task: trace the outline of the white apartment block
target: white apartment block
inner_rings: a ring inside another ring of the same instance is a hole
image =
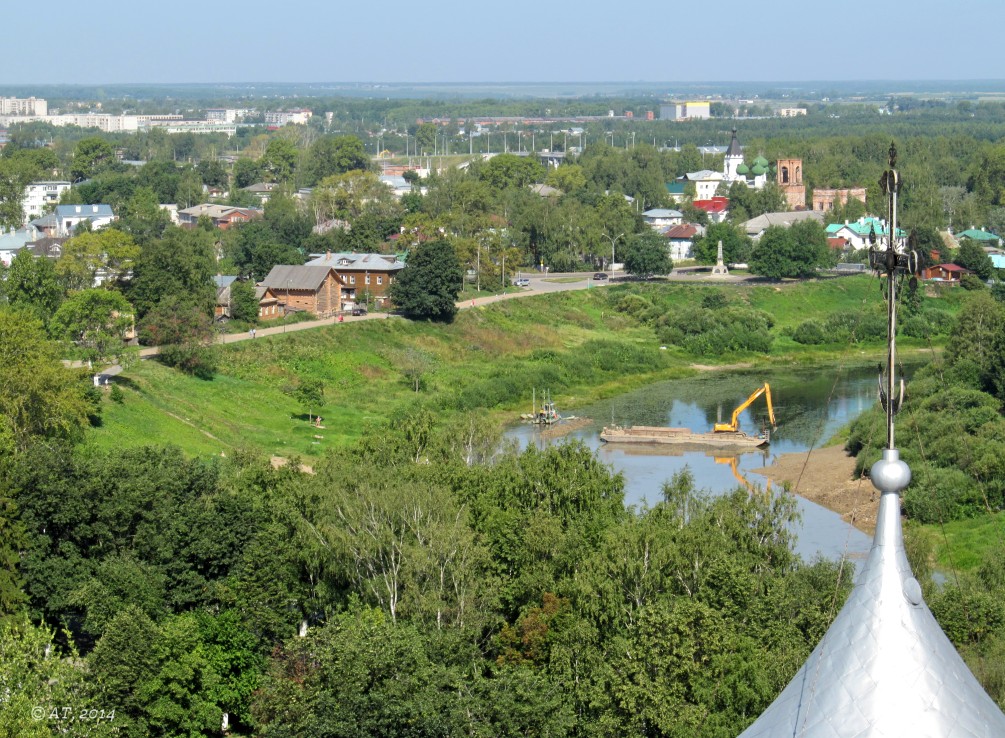
[[[48,113],[47,100],[33,97],[26,98],[0,97],[0,115],[21,116],[46,116]]]
[[[206,109],[206,121],[216,122],[235,123],[254,113],[253,109]]]
[[[264,118],[266,125],[283,126],[289,124],[305,125],[312,116],[312,110],[302,110],[280,111],[270,111],[265,113]]]
[[[42,181],[30,183],[25,190],[23,202],[24,219],[25,223],[40,217],[44,214],[48,206],[54,207],[59,201],[62,193],[70,189],[71,183],[67,181]]]

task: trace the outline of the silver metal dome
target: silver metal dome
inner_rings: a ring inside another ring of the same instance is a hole
[[[895,449],[887,449],[872,470],[872,478],[882,494],[873,546],[849,598],[827,633],[790,683],[762,715],[742,734],[740,738],[957,738],[1005,736],[1005,716],[983,689],[940,627],[923,600],[919,584],[912,575],[903,546],[899,492],[910,480],[910,471]]]

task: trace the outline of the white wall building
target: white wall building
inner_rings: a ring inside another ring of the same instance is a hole
[[[23,116],[43,116],[48,115],[47,100],[33,97],[26,98],[4,97],[0,97],[0,115]]]
[[[716,193],[718,187],[724,178],[723,173],[710,170],[699,170],[701,171],[686,173],[685,178],[690,182],[694,182],[696,189],[695,200],[710,200]]]
[[[62,193],[70,189],[71,183],[67,181],[41,181],[31,183],[26,187],[23,200],[24,222],[26,223],[43,215],[48,207],[53,208],[59,201]]]
[[[288,111],[270,111],[265,113],[264,118],[265,125],[283,126],[289,124],[305,125],[312,116],[312,111],[308,110],[299,109]]]
[[[671,226],[680,224],[683,220],[683,213],[678,210],[658,208],[647,210],[643,214],[646,224],[655,230],[662,231]]]

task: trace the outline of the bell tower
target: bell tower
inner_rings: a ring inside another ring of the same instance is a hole
[[[806,206],[806,191],[802,176],[802,159],[778,159],[776,169],[776,182],[784,194],[788,207],[792,210],[804,210]]]

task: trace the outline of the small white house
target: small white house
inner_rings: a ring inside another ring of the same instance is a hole
[[[647,225],[656,230],[661,232],[667,228],[679,224],[683,222],[683,216],[682,212],[671,209],[656,208],[643,212],[643,217]]]
[[[113,222],[116,217],[110,206],[105,204],[94,204],[92,205],[58,205],[52,213],[32,221],[31,225],[48,236],[59,237],[72,236],[75,228],[83,221],[89,221],[92,229],[99,229]]]

